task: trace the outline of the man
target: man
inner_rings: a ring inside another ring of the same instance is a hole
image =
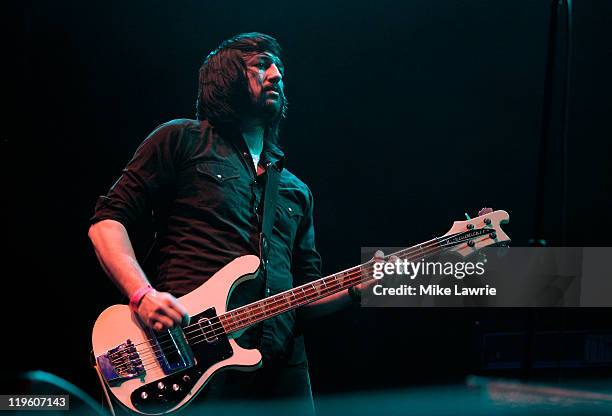
[[[230,261],[239,256],[259,253],[264,189],[267,177],[266,166],[284,159],[278,144],[279,124],[287,109],[283,80],[284,71],[280,47],[274,38],[260,33],[245,33],[226,40],[206,58],[200,70],[197,110],[198,120],[174,120],[159,127],[143,142],[109,193],[98,201],[89,234],[103,268],[125,295],[144,324],[158,331],[189,321],[187,313],[176,298],[194,290]],[[296,311],[291,311],[254,326],[238,339],[240,345],[260,348],[263,356],[263,368],[249,375],[228,372],[214,377],[207,393],[210,397],[226,399],[295,398],[298,413],[312,413],[313,408],[304,343],[296,321]],[[315,248],[313,220],[313,197],[308,187],[285,168],[281,171],[274,227],[270,242],[270,252],[267,273],[239,286],[231,298],[229,307],[233,308],[291,288],[320,277],[321,259]],[[146,274],[137,261],[129,237],[130,228],[138,218],[153,211],[157,234],[152,254],[152,273]],[[316,302],[309,309],[318,314],[329,312],[349,303],[358,293],[345,291]]]

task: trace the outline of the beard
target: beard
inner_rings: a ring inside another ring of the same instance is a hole
[[[278,96],[274,96],[266,91],[262,91],[257,100],[253,104],[255,115],[262,117],[268,121],[274,119],[279,116],[283,109],[285,102],[285,98],[284,93],[281,89]]]

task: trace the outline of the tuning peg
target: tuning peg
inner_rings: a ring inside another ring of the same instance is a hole
[[[485,207],[478,211],[478,216],[480,216],[488,214],[494,211],[493,210],[492,208],[487,208]]]

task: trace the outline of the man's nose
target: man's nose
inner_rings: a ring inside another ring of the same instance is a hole
[[[282,79],[282,75],[276,64],[271,64],[268,69],[268,78],[269,82],[275,84],[279,83]]]

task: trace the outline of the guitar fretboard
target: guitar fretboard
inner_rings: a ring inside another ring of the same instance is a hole
[[[349,288],[372,278],[373,265],[374,259],[365,263],[269,297],[227,312],[218,317],[226,333],[234,332],[293,309],[313,302],[317,300]],[[441,245],[438,238],[391,254],[385,258],[393,256],[411,261],[426,258],[439,253],[445,245]]]

